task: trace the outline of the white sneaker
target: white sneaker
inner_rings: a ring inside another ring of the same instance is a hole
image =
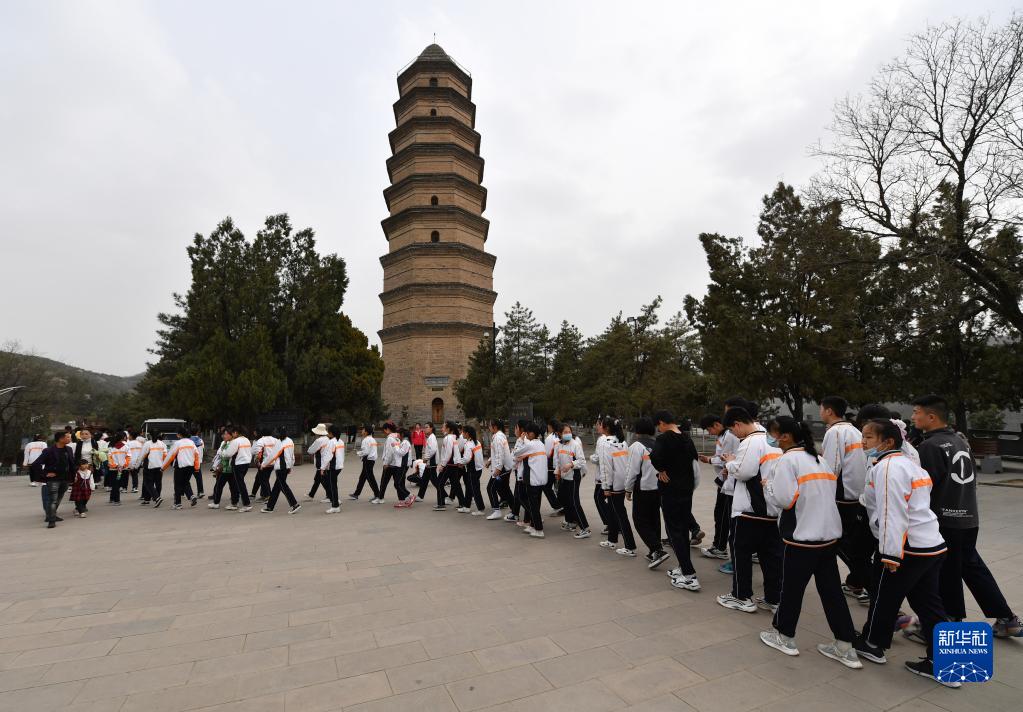
[[[324,498],[320,500],[320,503],[325,504],[330,504],[331,502],[332,501],[328,498]]]
[[[469,513],[473,516],[483,516],[484,512],[477,510],[473,510]]]
[[[522,530],[523,532],[528,534],[532,534],[535,530],[533,527],[526,525]]]
[[[683,576],[683,573],[680,566],[675,568],[671,569],[666,574],[671,578],[675,578]]]
[[[636,557],[636,553],[635,550],[626,548],[627,547],[622,547],[615,550],[616,554],[628,557]]]
[[[591,531],[587,528],[588,529],[583,529],[574,534],[574,538],[579,539],[583,539],[591,537]]]
[[[248,512],[252,510],[252,506],[243,506],[238,509],[239,512]]]
[[[215,503],[209,503],[208,506],[209,509],[220,509],[220,505]]]
[[[501,510],[497,509],[492,512],[485,518],[488,520],[498,520],[502,518]]]
[[[341,511],[340,507],[334,508],[333,507],[326,510],[326,514],[331,514],[340,513]]]
[[[466,507],[458,507],[456,511],[460,513],[468,513],[471,511],[470,508]]]
[[[371,504],[381,504],[385,501],[384,500],[379,498],[375,498],[371,500],[370,501]]]
[[[232,504],[233,505],[227,505],[224,509],[230,511],[234,511],[239,510],[237,506]]]
[[[671,579],[671,585],[676,588],[693,591],[700,591],[701,587],[700,583],[695,575],[688,576],[681,574],[680,575]]]
[[[415,497],[415,502],[422,502],[424,501],[423,498],[417,495]]]
[[[859,659],[856,651],[850,642],[834,641],[826,644],[822,643],[817,645],[818,652],[827,657],[837,661],[849,668],[854,669],[861,669],[863,666]]]
[[[603,540],[599,543],[600,547],[613,549],[617,548],[617,542],[612,542],[608,540]]]
[[[774,629],[761,632],[759,636],[763,643],[789,656],[799,656],[799,651],[795,644],[794,639],[784,635]]]
[[[716,600],[722,607],[749,613],[754,613],[758,610],[755,604],[751,599],[740,599],[735,597],[730,594],[716,596]]]
[[[535,531],[530,532],[530,536],[534,538],[545,538],[545,533],[542,531],[537,531],[533,530]]]
[[[446,499],[446,504],[451,505],[449,504],[454,504],[455,500],[454,498],[449,497],[447,498]]]

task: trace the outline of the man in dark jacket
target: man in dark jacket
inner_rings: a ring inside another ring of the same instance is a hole
[[[695,487],[694,467],[699,457],[692,439],[677,427],[673,414],[663,409],[654,414],[654,421],[659,434],[654,443],[650,455],[651,464],[659,471],[658,487],[667,536],[680,566],[670,572],[673,587],[695,591],[701,590],[690,556],[689,541],[689,524],[692,518],[692,500]]]
[[[1013,613],[993,576],[976,549],[979,529],[979,519],[974,462],[967,444],[948,424],[948,404],[941,396],[927,395],[913,401],[913,423],[922,433],[922,442],[917,446],[922,466],[932,479],[931,507],[938,519],[940,532],[949,549],[941,570],[939,586],[945,610],[953,620],[966,619],[965,603],[962,584],[967,585],[986,617],[997,619],[992,629],[997,637],[1019,636],[1023,628],[1018,617]]]
[[[42,501],[48,528],[54,528],[57,521],[63,521],[57,515],[57,509],[77,469],[73,452],[70,447],[71,435],[65,431],[58,431],[54,437],[54,444],[46,448],[33,465],[32,479],[42,483]]]

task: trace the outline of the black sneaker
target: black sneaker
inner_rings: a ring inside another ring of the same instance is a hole
[[[203,499],[207,496],[203,493],[198,493],[197,498],[199,499]]]
[[[887,661],[883,649],[873,645],[866,641],[861,634],[857,634],[854,643],[854,647],[858,655],[876,664],[885,664]]]
[[[296,503],[294,506],[289,509],[289,514],[293,514],[299,511],[302,507],[301,503]]]
[[[655,554],[648,564],[648,569],[652,570],[657,568],[663,563],[671,557],[668,554],[662,550],[663,551],[656,552]]]
[[[961,687],[961,681],[952,679],[953,673],[935,675],[933,661],[927,658],[923,658],[916,661],[905,661],[905,666],[907,670],[917,675],[931,679],[948,688],[957,689]]]
[[[56,522],[51,520],[47,522],[47,528],[55,528],[56,526]]]
[[[163,498],[159,497],[154,501],[153,506],[154,509],[160,507],[163,502]]]
[[[197,505],[198,499],[196,496],[193,496],[190,501],[191,506],[193,507]]]

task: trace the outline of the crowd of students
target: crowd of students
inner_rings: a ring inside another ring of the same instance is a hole
[[[882,405],[863,405],[854,422],[842,397],[823,398],[820,414],[827,427],[819,452],[808,424],[782,415],[760,424],[757,405],[740,397],[727,399],[724,414],[704,416],[700,426],[716,437],[715,454],[702,456],[668,410],[634,421],[632,443],[628,443],[620,420],[599,418],[595,448],[589,459],[571,425],[551,420],[544,427],[525,420],[514,424],[515,444],[510,446],[503,421],[491,422],[489,457],[474,426],[445,422],[438,433],[430,422],[421,430],[420,445],[410,430],[385,422],[381,444],[371,424],[361,427],[357,453],[362,465],[349,501],[358,501],[368,485],[373,505],[382,505],[392,484],[398,509],[409,509],[435,491],[434,511],[454,510],[490,521],[513,523],[531,538],[546,538],[541,504],[546,498],[563,531],[580,541],[593,536],[583,503],[584,479],[593,471],[593,501],[605,536],[598,545],[624,557],[637,557],[636,533],[644,545],[649,570],[668,561],[667,544],[678,562],[667,574],[671,587],[694,592],[702,588],[689,552],[705,538],[691,508],[701,461],[713,465],[716,489],[713,542],[699,551],[705,557],[725,560],[719,570],[731,577],[731,589],[715,598],[722,607],[745,613],[772,612],[772,627],[759,635],[763,643],[787,655],[799,655],[795,637],[805,591],[813,578],[834,640],[815,646],[822,655],[859,670],[862,658],[883,665],[896,631],[926,647],[923,659],[905,662],[907,670],[934,679],[931,634],[938,621],[966,619],[963,584],[967,584],[998,637],[1020,636],[1022,628],[976,549],[979,521],[972,456],[964,439],[948,426],[948,405],[940,396],[928,396],[914,401],[913,434]],[[283,493],[292,515],[303,507],[286,481],[295,463],[294,443],[287,432],[261,433],[236,426],[224,428],[211,464],[215,482],[209,509],[220,509],[225,488],[230,492],[225,509],[248,513],[255,499],[271,514]],[[105,463],[111,503],[118,505],[122,489],[137,489],[141,472],[141,505],[162,506],[162,473],[173,470],[173,509],[202,499],[202,440],[181,432],[171,446],[127,432],[112,436]],[[36,481],[41,482],[48,527],[56,526],[58,505],[69,482],[77,516],[86,516],[88,497],[95,488],[88,438],[59,432],[52,447],[36,441],[25,450]],[[307,451],[316,472],[307,498],[314,500],[321,485],[328,515],[342,512],[339,478],[345,461],[345,436],[337,426],[319,423]],[[868,606],[865,622],[857,629],[846,600]],[[762,571],[762,595],[754,595],[753,566]],[[843,582],[838,565],[840,558],[849,570]],[[907,599],[914,617],[899,610]],[[938,680],[948,687],[958,687],[956,680]],[[254,469],[251,492],[245,478]]]

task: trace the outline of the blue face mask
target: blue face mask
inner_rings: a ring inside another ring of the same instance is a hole
[[[562,434],[561,439],[564,442],[571,442],[573,438],[574,437],[570,434]]]
[[[766,439],[767,444],[772,447],[778,447],[778,440],[769,434]]]
[[[868,461],[876,460],[879,454],[878,448],[870,448],[870,449],[863,451]]]

